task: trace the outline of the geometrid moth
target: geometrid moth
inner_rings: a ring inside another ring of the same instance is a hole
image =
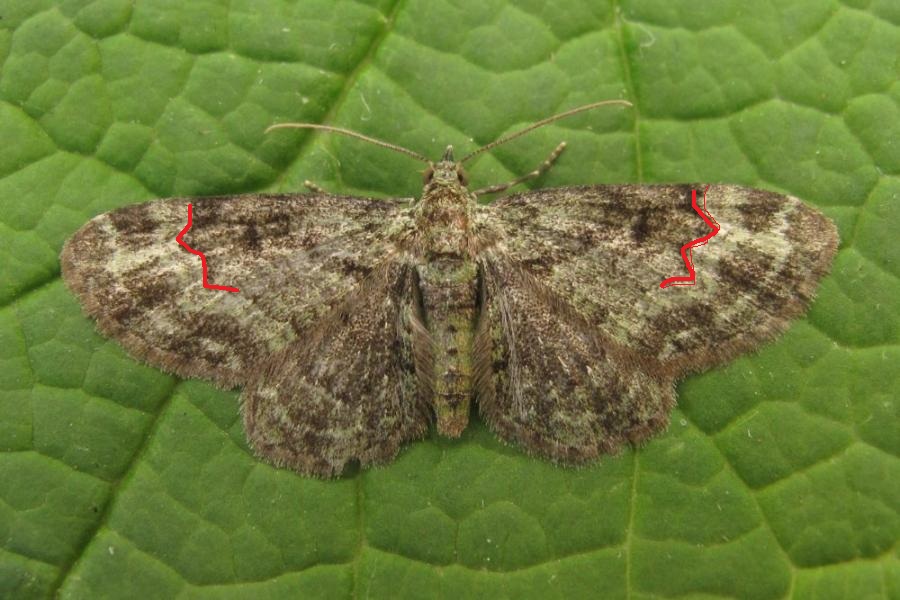
[[[777,335],[807,307],[835,252],[838,237],[832,222],[794,197],[731,185],[710,185],[705,196],[718,228],[716,235],[691,203],[698,187],[688,185],[590,185],[525,191],[482,206],[476,198],[509,186],[470,191],[462,164],[484,151],[556,119],[605,104],[630,104],[613,101],[584,106],[544,120],[455,161],[451,147],[434,163],[412,151],[341,129],[307,124],[280,125],[331,130],[397,150],[428,164],[420,199],[396,201],[334,195],[324,192],[164,199],[122,208],[93,218],[67,241],[61,255],[63,278],[104,332],[141,360],[182,377],[207,379],[222,387],[243,387],[242,410],[247,435],[256,453],[275,464],[317,476],[336,476],[353,460],[365,465],[390,461],[405,441],[423,437],[433,421],[439,434],[456,437],[465,429],[473,401],[496,435],[532,454],[564,464],[583,463],[664,430],[675,402],[675,380],[723,363]],[[205,287],[201,259],[176,243],[191,205],[193,221],[180,239],[205,257],[210,282],[237,287],[238,293]],[[686,259],[697,274],[695,285],[660,287],[662,280],[685,273]],[[708,243],[683,260],[681,247],[705,236]],[[514,184],[546,170],[563,148],[562,143],[543,165]]]

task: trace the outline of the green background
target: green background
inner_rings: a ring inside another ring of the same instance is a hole
[[[626,1],[374,0],[359,2],[252,0],[6,0],[0,8],[0,597],[200,597],[767,598],[900,598],[900,418],[900,83],[900,4],[895,0]],[[718,370],[683,381],[669,431],[645,446],[581,470],[563,470],[502,445],[476,420],[459,441],[431,437],[406,449],[395,463],[334,481],[311,480],[258,462],[248,453],[238,415],[238,394],[172,378],[134,361],[96,332],[60,279],[57,255],[64,240],[96,213],[159,196],[301,190],[304,178],[346,193],[406,196],[419,193],[421,164],[357,141],[294,131],[262,133],[273,122],[300,120],[342,125],[436,156],[450,142],[463,152],[543,117],[591,101],[622,97],[636,107],[602,109],[555,124],[479,158],[469,171],[475,187],[503,181],[533,168],[563,138],[570,147],[537,186],[609,182],[732,182],[792,193],[819,207],[840,226],[841,249],[810,313],[774,344]]]

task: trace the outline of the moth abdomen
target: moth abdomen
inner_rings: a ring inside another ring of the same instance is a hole
[[[432,337],[434,350],[433,371],[434,388],[432,398],[439,433],[451,437],[458,437],[467,425],[471,400],[473,393],[473,371],[472,348],[477,310],[477,270],[474,262],[467,258],[459,257],[432,262],[418,267],[419,279],[426,325]]]

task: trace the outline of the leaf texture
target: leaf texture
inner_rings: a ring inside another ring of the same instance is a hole
[[[900,245],[900,87],[900,12],[890,0],[735,2],[565,0],[561,2],[288,1],[35,0],[0,4],[0,305],[0,596],[20,598],[167,597],[583,597],[900,598],[900,418]],[[792,194],[816,206],[838,224],[841,248],[809,314],[763,351],[679,384],[679,402],[667,434],[587,469],[563,470],[503,445],[479,422],[455,442],[432,436],[402,452],[392,465],[328,482],[303,478],[256,462],[243,441],[236,394],[173,378],[136,362],[98,334],[58,276],[61,243],[94,214],[158,197],[298,191],[307,178],[337,194],[412,196],[421,188],[413,161],[351,140],[299,132],[267,137],[262,131],[276,121],[312,121],[353,128],[437,158],[447,143],[468,150],[565,108],[617,96],[633,101],[636,109],[589,113],[548,127],[475,160],[469,175],[475,186],[501,182],[533,169],[561,139],[570,145],[556,166],[531,187],[600,183],[727,182]]]

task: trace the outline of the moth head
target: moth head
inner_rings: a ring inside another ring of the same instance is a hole
[[[465,188],[468,184],[468,178],[461,164],[455,161],[453,155],[453,146],[448,146],[439,162],[430,164],[423,173],[423,182],[426,186],[461,187]]]
[[[426,189],[436,187],[467,191],[468,178],[462,166],[467,161],[497,146],[515,139],[533,130],[544,126],[563,118],[602,106],[608,105],[633,106],[630,102],[623,100],[609,100],[587,104],[541,120],[526,128],[500,138],[468,154],[458,161],[454,159],[452,146],[448,146],[441,160],[434,163],[424,156],[410,149],[340,127],[311,123],[280,123],[268,127],[265,132],[287,128],[320,130],[356,138],[381,147],[403,154],[429,165],[423,173],[423,178]],[[493,186],[472,192],[472,194],[492,193],[508,188],[509,184],[501,186]],[[552,162],[564,146],[562,142],[548,160],[546,164]]]

